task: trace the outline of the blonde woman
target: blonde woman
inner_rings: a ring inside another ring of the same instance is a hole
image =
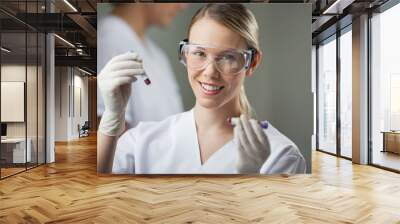
[[[179,54],[181,62],[186,66],[190,85],[196,98],[195,106],[189,111],[171,116],[161,122],[143,122],[119,136],[124,131],[124,113],[132,82],[144,73],[141,60],[136,53],[128,53],[113,58],[102,71],[98,83],[105,102],[106,109],[100,124],[98,135],[98,172],[149,174],[192,174],[211,173],[220,174],[253,173],[271,174],[282,173],[304,173],[306,169],[305,160],[294,143],[271,125],[251,119],[252,112],[243,87],[245,77],[251,76],[261,61],[262,56],[258,40],[258,26],[253,14],[241,4],[208,4],[196,12],[188,29],[188,39],[179,43]]]

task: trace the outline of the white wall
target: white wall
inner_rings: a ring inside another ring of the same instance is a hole
[[[56,124],[55,133],[55,141],[67,141],[68,137],[67,132],[68,134],[67,127],[68,109],[69,106],[68,103],[69,98],[68,93],[68,86],[69,82],[68,77],[68,67],[55,67],[55,87],[56,85],[55,92],[55,126]]]
[[[71,127],[72,127],[71,132],[71,136],[72,134],[73,138],[77,138],[79,134],[77,128],[78,124],[83,125],[85,121],[88,121],[88,77],[86,76],[82,76],[81,77],[82,73],[75,69],[74,72],[74,80],[73,84],[74,88],[74,93],[73,91],[74,96],[71,96],[71,99],[74,99],[74,103],[73,101],[74,106],[72,116],[73,117]],[[81,109],[81,112],[78,110]]]
[[[83,125],[88,119],[88,78],[83,76],[83,73],[74,68],[68,67],[56,67],[56,76],[55,107],[56,130],[55,141],[67,141],[79,138],[78,137],[78,124]],[[79,106],[81,106],[81,112],[80,114]]]

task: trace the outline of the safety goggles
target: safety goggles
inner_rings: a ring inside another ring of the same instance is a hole
[[[197,70],[202,70],[206,68],[210,62],[213,62],[217,70],[222,74],[235,75],[250,67],[253,58],[257,51],[251,48],[247,50],[244,50],[221,48],[213,46],[196,44],[189,43],[187,38],[179,43],[179,59],[181,63],[190,69]]]

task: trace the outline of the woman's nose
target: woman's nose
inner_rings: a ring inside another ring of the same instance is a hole
[[[218,71],[214,62],[213,59],[211,59],[204,69],[202,73],[202,74],[211,78],[218,78],[220,74],[219,75],[219,71]]]

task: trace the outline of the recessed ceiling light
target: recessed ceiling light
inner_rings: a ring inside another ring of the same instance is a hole
[[[73,11],[78,12],[78,11],[68,0],[64,0],[64,1]]]
[[[89,72],[78,67],[77,66],[78,70],[79,70],[84,73],[90,76],[93,74]]]
[[[75,48],[75,45],[74,45],[65,39],[60,36],[56,34],[53,35],[65,43],[73,48]]]
[[[3,51],[7,53],[10,53],[12,51],[4,47],[1,47],[1,51]]]
[[[349,6],[354,2],[357,0],[337,0],[332,3],[332,4],[328,6],[328,8],[324,10],[322,14],[326,15],[331,14],[335,15],[342,14],[344,9],[345,9]]]

